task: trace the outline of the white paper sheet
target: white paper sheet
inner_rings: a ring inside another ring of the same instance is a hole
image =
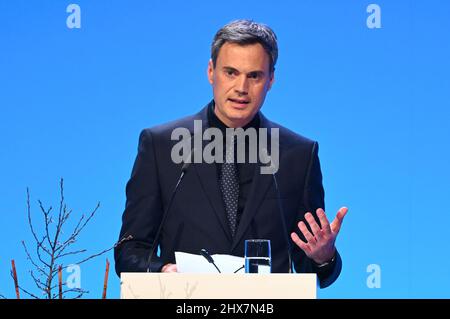
[[[208,262],[206,258],[201,255],[192,254],[181,252],[175,252],[175,255],[177,267],[177,271],[180,273],[218,273],[217,269],[215,268],[213,264]],[[215,263],[222,273],[234,273],[236,270],[241,269],[237,273],[245,273],[244,264],[244,258],[230,255],[216,254],[211,256]]]

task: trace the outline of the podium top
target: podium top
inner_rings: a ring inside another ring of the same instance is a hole
[[[317,291],[317,274],[216,274],[170,273],[121,273],[121,299],[128,299],[316,299]]]

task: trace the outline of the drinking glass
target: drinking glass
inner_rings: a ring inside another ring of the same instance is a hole
[[[264,239],[253,239],[245,241],[245,273],[271,273],[271,255],[270,240]]]

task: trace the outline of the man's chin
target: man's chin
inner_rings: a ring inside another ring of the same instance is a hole
[[[252,115],[247,113],[240,113],[234,112],[228,116],[229,120],[233,122],[234,123],[238,124],[239,127],[244,126],[252,120]]]

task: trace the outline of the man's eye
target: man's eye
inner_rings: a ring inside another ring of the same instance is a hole
[[[250,74],[249,77],[249,78],[254,79],[258,79],[259,78],[259,74],[255,73],[254,74]]]
[[[232,70],[228,70],[227,69],[226,74],[230,76],[234,75],[234,71]]]

